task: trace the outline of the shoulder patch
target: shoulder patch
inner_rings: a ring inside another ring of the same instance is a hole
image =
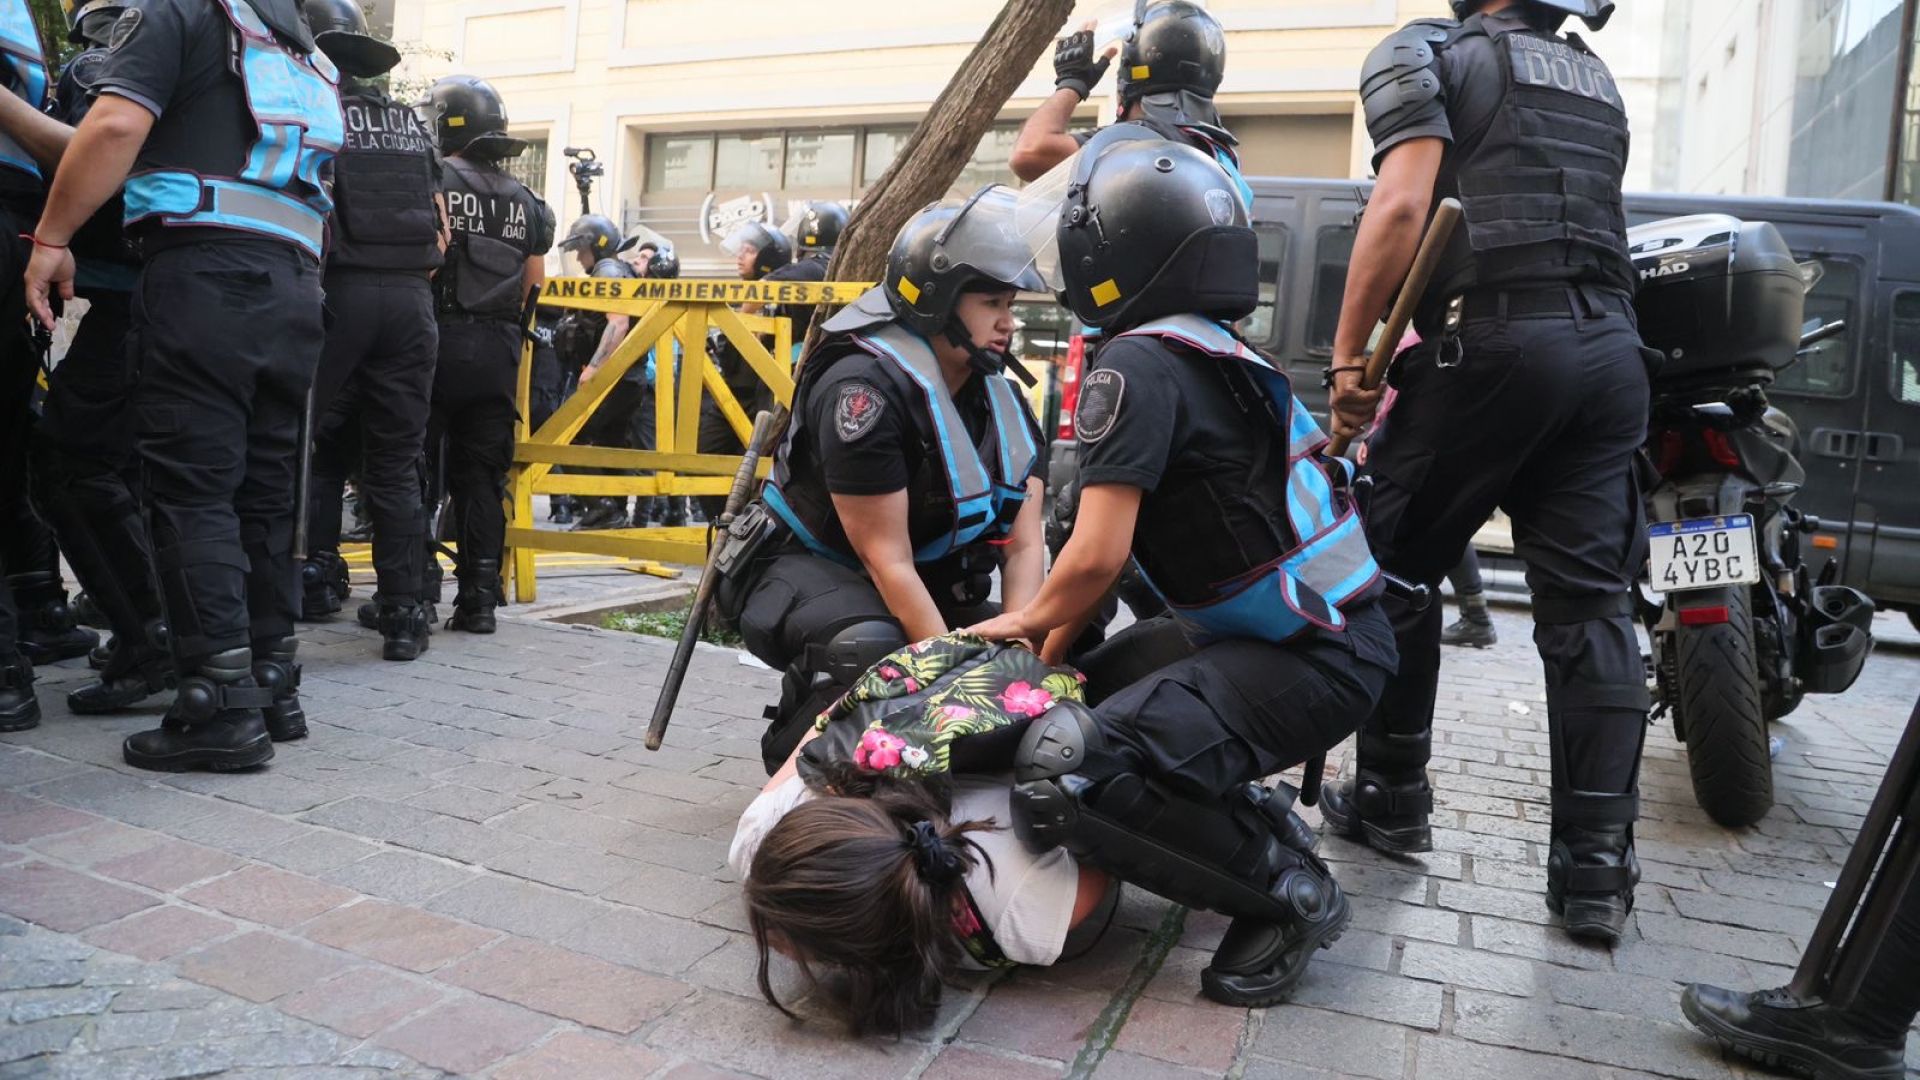
[[[115,22],[110,33],[108,44],[108,51],[117,51],[136,35],[142,24],[143,14],[138,7],[128,7]]]
[[[1117,419],[1125,386],[1124,376],[1116,369],[1100,369],[1091,373],[1082,381],[1075,413],[1075,435],[1081,442],[1096,442],[1110,432]]]
[[[880,390],[864,382],[848,382],[840,387],[835,406],[835,427],[841,441],[851,443],[861,438],[873,429],[885,411],[886,401]]]

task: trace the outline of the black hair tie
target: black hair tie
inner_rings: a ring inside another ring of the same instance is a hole
[[[947,846],[932,822],[922,819],[911,824],[904,843],[911,851],[919,874],[935,887],[945,887],[960,879],[965,871],[963,860],[957,852]]]

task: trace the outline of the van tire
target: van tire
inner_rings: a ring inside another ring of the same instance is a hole
[[[1764,817],[1774,804],[1773,781],[1766,716],[1762,704],[1749,596],[1745,587],[1727,590],[1728,621],[1723,624],[1678,627],[1673,631],[1676,654],[1676,720],[1687,745],[1689,768],[1698,804],[1718,823],[1732,827],[1749,826]]]

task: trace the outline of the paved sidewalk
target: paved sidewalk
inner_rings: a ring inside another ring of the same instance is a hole
[[[1202,1002],[1197,977],[1225,923],[1131,891],[1117,928],[1092,959],[952,990],[935,1028],[904,1040],[849,1041],[820,1019],[796,1026],[759,1001],[737,888],[723,863],[735,819],[760,784],[756,718],[777,680],[718,649],[700,652],[664,751],[650,754],[638,742],[670,649],[664,641],[509,619],[493,639],[442,633],[418,663],[379,662],[376,636],[343,620],[302,630],[311,740],[282,747],[268,771],[235,776],[140,774],[119,762],[119,740],[156,717],[73,718],[59,702],[84,673],[71,666],[42,673],[43,727],[0,738],[0,1033],[0,1078],[245,1076],[716,1077],[1200,1077],[1476,1078],[1749,1075],[1679,1023],[1680,979],[1769,986],[1786,979],[1920,687],[1920,635],[1883,616],[1884,646],[1849,696],[1811,701],[1780,727],[1779,807],[1757,828],[1736,834],[1712,825],[1693,805],[1681,751],[1663,727],[1649,741],[1640,850],[1646,878],[1630,938],[1614,952],[1572,944],[1551,927],[1541,898],[1546,833],[1544,704],[1526,616],[1500,612],[1497,649],[1452,656],[1441,696],[1436,853],[1398,863],[1331,838],[1324,845],[1355,901],[1355,928],[1318,960],[1291,1005],[1253,1014]],[[779,986],[796,999],[803,989],[781,968]]]

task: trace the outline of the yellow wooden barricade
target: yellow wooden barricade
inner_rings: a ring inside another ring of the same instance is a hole
[[[534,494],[600,496],[725,496],[741,456],[697,453],[702,399],[709,396],[743,444],[751,434],[752,420],[721,378],[706,345],[710,326],[723,334],[783,406],[791,402],[793,329],[786,318],[742,315],[731,308],[735,303],[845,305],[871,286],[857,283],[559,278],[546,282],[540,304],[629,316],[633,322],[624,340],[536,432],[526,430],[530,413],[531,349],[525,350],[516,386],[520,419],[509,483],[508,561],[517,603],[536,598],[535,552],[565,551],[688,564],[704,562],[708,528],[695,526],[576,531],[538,530],[533,515]],[[572,441],[628,370],[645,361],[650,349],[655,351],[655,451],[572,445]],[[553,472],[554,466],[653,471],[651,475],[589,475]],[[766,476],[771,459],[762,459],[759,475]],[[773,335],[772,349],[762,342],[761,334]],[[676,342],[680,358],[677,373],[673,361]]]

